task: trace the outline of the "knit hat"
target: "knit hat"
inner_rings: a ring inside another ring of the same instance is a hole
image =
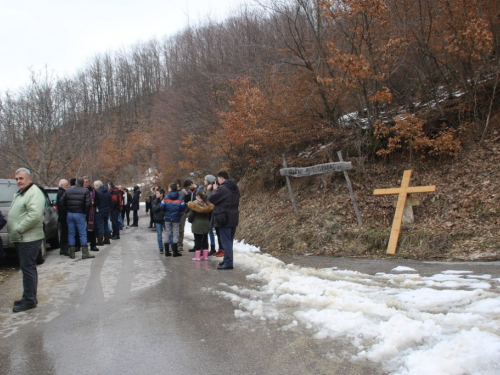
[[[216,178],[215,176],[208,174],[210,175],[206,175],[204,178],[208,183],[213,184],[215,182]]]

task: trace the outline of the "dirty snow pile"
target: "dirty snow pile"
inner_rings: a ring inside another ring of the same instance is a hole
[[[235,267],[250,270],[247,279],[257,285],[252,288],[233,286],[215,292],[231,300],[236,307],[235,316],[242,319],[258,319],[264,321],[277,321],[282,329],[306,328],[318,339],[349,339],[352,345],[350,361],[368,361],[379,363],[384,370],[393,374],[500,374],[500,279],[492,279],[490,275],[471,275],[469,271],[447,271],[431,277],[422,277],[408,267],[398,267],[392,270],[393,274],[378,273],[374,276],[335,268],[319,269],[288,265],[269,255],[260,253],[258,248],[242,243],[235,243]]]

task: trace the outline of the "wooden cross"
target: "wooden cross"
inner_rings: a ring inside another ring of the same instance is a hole
[[[392,228],[387,251],[387,254],[395,254],[399,237],[406,199],[408,194],[415,193],[419,193],[434,192],[436,188],[435,185],[431,186],[409,187],[410,180],[412,172],[411,170],[405,170],[400,188],[379,189],[375,189],[373,195],[389,195],[398,194],[398,200]]]

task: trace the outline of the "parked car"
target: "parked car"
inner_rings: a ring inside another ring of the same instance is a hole
[[[57,205],[57,196],[59,188],[57,187],[45,187],[44,189],[48,196],[51,203],[55,210],[56,209],[57,211],[56,203]]]
[[[49,243],[52,249],[58,248],[60,243],[60,229],[58,221],[58,215],[48,195],[44,189],[40,188],[46,198],[46,202],[44,216],[44,229],[45,237],[42,243],[39,255],[37,260],[38,264],[42,264],[45,260],[46,252],[46,244]],[[3,215],[7,218],[13,199],[14,195],[18,190],[15,179],[0,179],[0,209]],[[10,242],[8,233],[7,232],[7,225],[0,232],[6,254],[15,254],[15,247],[14,243]]]

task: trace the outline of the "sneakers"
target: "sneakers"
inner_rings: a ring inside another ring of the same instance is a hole
[[[224,257],[224,250],[219,249],[214,255],[216,256],[214,257]]]

